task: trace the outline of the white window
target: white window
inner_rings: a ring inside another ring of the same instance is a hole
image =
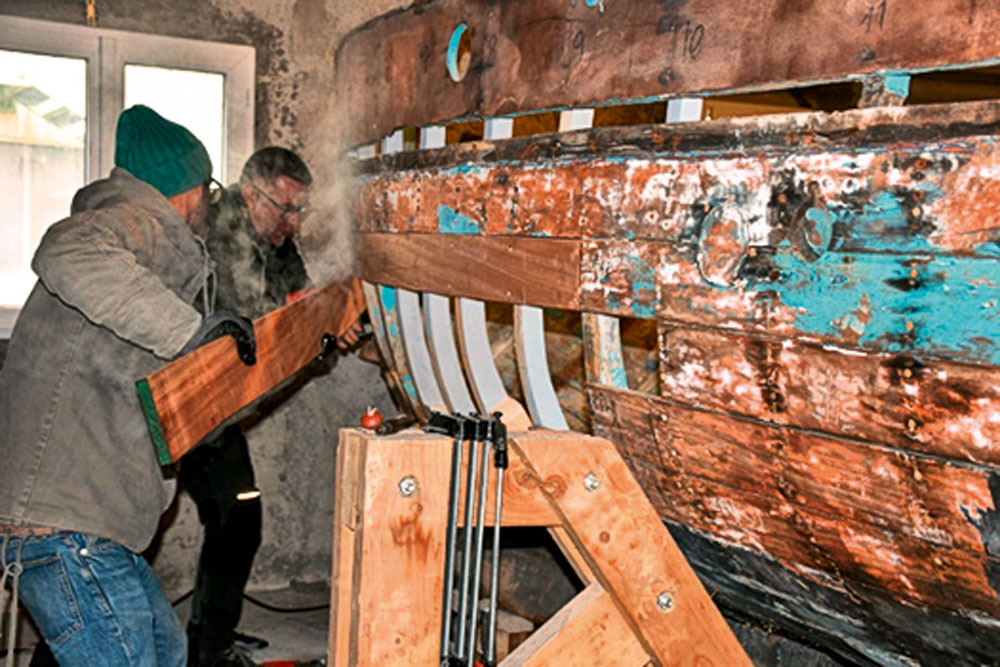
[[[234,180],[253,147],[254,51],[252,47],[159,36],[0,16],[0,265],[0,338],[8,338],[17,314],[35,281],[29,262],[46,227],[68,215],[73,193],[86,183],[108,175],[113,165],[115,124],[121,109],[142,102],[168,118],[185,126],[203,141],[213,162],[214,176],[224,184]]]

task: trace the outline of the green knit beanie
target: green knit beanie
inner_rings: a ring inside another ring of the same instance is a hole
[[[135,105],[123,111],[118,118],[116,134],[115,165],[126,170],[139,179],[153,186],[168,198],[185,192],[204,183],[211,177],[212,169],[211,161],[203,144],[186,128],[164,118],[147,106]]]

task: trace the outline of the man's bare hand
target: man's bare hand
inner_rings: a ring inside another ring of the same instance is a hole
[[[337,340],[338,346],[342,349],[346,349],[354,345],[360,340],[362,333],[362,325],[359,319],[352,323],[345,332],[340,335]]]

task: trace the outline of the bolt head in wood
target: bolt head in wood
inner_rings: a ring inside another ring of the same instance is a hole
[[[587,491],[592,492],[596,490],[600,485],[600,481],[598,477],[592,472],[588,472],[584,480],[584,486]]]
[[[417,481],[415,477],[409,475],[400,480],[398,487],[400,494],[405,498],[411,497],[417,491]]]
[[[659,594],[656,601],[658,608],[663,611],[667,611],[671,609],[674,605],[674,601],[672,597],[668,592],[664,591]]]

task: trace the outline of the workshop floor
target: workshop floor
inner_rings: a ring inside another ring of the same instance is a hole
[[[307,665],[325,664],[328,635],[330,589],[324,584],[294,584],[289,588],[267,591],[249,591],[248,596],[272,607],[283,609],[296,609],[323,606],[319,610],[285,613],[266,609],[248,600],[244,600],[243,612],[239,628],[241,632],[267,639],[270,644],[267,648],[253,652],[252,656],[258,663],[270,663],[276,666]],[[176,607],[179,616],[185,624],[189,613],[189,601],[185,600]]]
[[[239,631],[269,640],[270,646],[252,653],[255,661],[275,667],[314,667],[325,664],[328,634],[330,589],[324,584],[294,584],[286,589],[248,592],[250,597],[272,607],[283,609],[323,607],[317,610],[286,613],[266,609],[246,599]],[[24,621],[18,633],[18,646],[25,647],[15,652],[15,667],[28,667],[31,657],[30,647],[37,641],[37,636],[28,623]],[[178,604],[176,608],[181,621],[186,624],[190,609],[188,599]],[[0,655],[0,666],[6,663]]]

